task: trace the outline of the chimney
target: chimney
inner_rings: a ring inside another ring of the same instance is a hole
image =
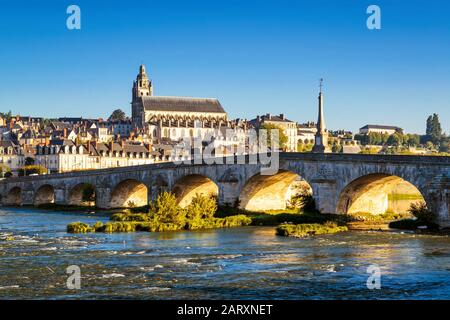
[[[271,116],[270,112],[269,114],[268,112],[266,115],[266,119],[267,117],[269,121],[271,117]]]
[[[113,153],[114,151],[114,141],[111,141],[110,144],[110,152]]]
[[[284,120],[284,114],[280,114],[279,117],[280,119]]]

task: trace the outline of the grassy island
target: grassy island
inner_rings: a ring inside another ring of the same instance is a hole
[[[335,223],[331,222],[326,223],[322,224],[314,223],[316,224],[296,224],[298,225],[290,224],[283,224],[277,227],[276,231],[278,235],[282,236],[297,237],[304,237],[312,235],[331,234],[346,231],[349,229],[345,226],[339,226]]]
[[[194,198],[189,206],[182,208],[178,205],[175,196],[171,193],[164,192],[150,205],[148,212],[143,213],[127,212],[113,214],[110,218],[111,221],[106,223],[98,222],[93,225],[89,225],[81,222],[76,222],[70,223],[67,227],[67,232],[72,233],[103,232],[109,233],[116,232],[133,232],[140,231],[151,232],[174,231],[237,227],[250,225],[252,221],[250,217],[243,214],[224,217],[223,218],[214,216],[217,210],[216,199],[199,195]]]

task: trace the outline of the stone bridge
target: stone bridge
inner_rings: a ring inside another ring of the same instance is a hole
[[[55,174],[4,179],[0,184],[0,200],[3,205],[38,205],[48,203],[54,203],[64,205],[81,205],[85,186],[91,186],[95,192],[95,205],[100,208],[114,208],[145,205],[163,191],[174,191],[181,206],[186,206],[196,194],[216,195],[221,205],[238,205],[242,208],[254,211],[276,209],[285,209],[290,197],[294,193],[293,186],[303,183],[310,186],[317,209],[324,213],[353,213],[364,212],[379,214],[388,211],[390,199],[398,193],[412,195],[413,199],[415,193],[421,196],[435,216],[435,220],[443,227],[450,227],[449,209],[450,205],[450,157],[345,154],[279,153],[279,172],[271,175],[261,175],[261,170],[264,166],[256,162],[250,162],[249,155],[238,164],[236,157],[216,158],[225,164],[183,164],[167,163]]]

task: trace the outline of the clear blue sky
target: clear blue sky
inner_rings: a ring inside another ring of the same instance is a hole
[[[140,63],[144,62],[154,83],[155,95],[218,97],[231,118],[252,118],[257,114],[282,112],[292,120],[303,122],[316,119],[316,107],[319,77],[325,77],[325,109],[327,125],[332,129],[357,129],[366,124],[384,124],[401,126],[409,132],[424,133],[426,116],[434,112],[439,113],[444,130],[450,131],[450,2],[445,0],[373,1],[357,0],[261,1],[241,0],[169,1],[93,1],[14,1],[0,0],[0,111],[11,110],[18,114],[51,117],[64,116],[107,117],[114,108],[119,107],[130,114],[131,87]],[[371,31],[366,28],[366,8],[371,4],[378,4],[382,10],[382,30]],[[66,28],[66,7],[75,3],[81,7],[82,30],[71,31]]]

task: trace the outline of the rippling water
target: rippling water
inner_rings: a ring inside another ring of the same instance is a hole
[[[193,232],[70,235],[65,232],[66,225],[74,220],[92,223],[99,221],[108,221],[108,217],[71,213],[60,213],[27,209],[0,208],[0,238],[13,237],[8,240],[0,241],[0,298],[47,299],[106,299],[110,298],[127,299],[370,299],[450,299],[450,238],[398,233],[352,232],[301,239],[276,237],[273,227],[251,227]],[[69,290],[66,286],[66,268],[70,265],[77,265],[82,269],[81,290]],[[374,264],[381,268],[381,290],[370,290],[366,288],[367,267]]]

